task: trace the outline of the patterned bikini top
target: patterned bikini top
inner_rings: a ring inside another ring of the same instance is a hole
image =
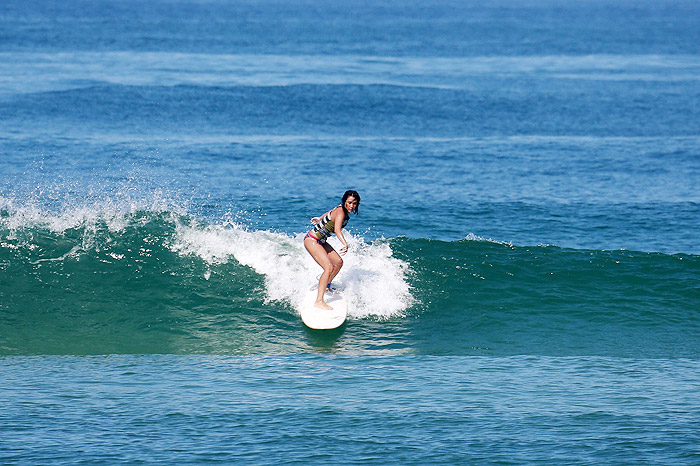
[[[332,218],[332,212],[336,209],[332,209],[332,210],[326,213],[317,224],[315,224],[312,231],[317,239],[324,242],[331,236],[335,229],[335,224]],[[342,225],[342,229],[346,226],[349,220],[349,215],[345,214],[345,216]]]

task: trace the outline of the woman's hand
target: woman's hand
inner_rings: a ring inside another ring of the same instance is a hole
[[[319,217],[315,217],[311,218],[311,224],[316,224],[320,222],[321,218]]]
[[[334,223],[335,228],[334,231],[336,235],[343,245],[338,251],[340,255],[344,255],[348,250],[348,246],[342,232],[342,223],[344,219],[344,211],[340,206],[333,210],[332,216]]]

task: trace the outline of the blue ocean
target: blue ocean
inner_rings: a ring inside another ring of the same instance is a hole
[[[273,0],[3,0],[0,13],[0,463],[10,465],[116,464],[393,465],[498,464],[700,464],[700,3],[694,0],[347,1]],[[349,303],[349,319],[337,330],[315,331],[304,326],[299,316],[302,297],[322,271],[302,246],[312,218],[336,206],[348,188],[361,193],[361,207],[345,229],[350,248],[337,281]]]

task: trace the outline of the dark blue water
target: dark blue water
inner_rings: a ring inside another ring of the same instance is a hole
[[[497,2],[388,2],[160,1],[11,1],[0,4],[0,449],[0,462],[9,464],[122,463],[479,464],[483,463],[696,464],[700,461],[698,413],[700,338],[700,6],[693,1]],[[338,280],[350,302],[349,320],[335,332],[313,332],[297,317],[301,296],[321,272],[300,243],[311,218],[334,206],[347,188],[361,192],[361,213],[347,225],[350,250]]]

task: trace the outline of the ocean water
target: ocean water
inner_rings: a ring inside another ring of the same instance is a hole
[[[7,0],[0,11],[0,464],[700,464],[700,4],[694,1],[568,0],[376,2],[133,0],[91,1]],[[349,321],[336,331],[311,331],[297,315],[303,291],[315,284],[320,270],[301,245],[310,219],[336,205],[347,188],[361,192],[360,212],[348,225],[349,252],[337,281],[350,301]]]

